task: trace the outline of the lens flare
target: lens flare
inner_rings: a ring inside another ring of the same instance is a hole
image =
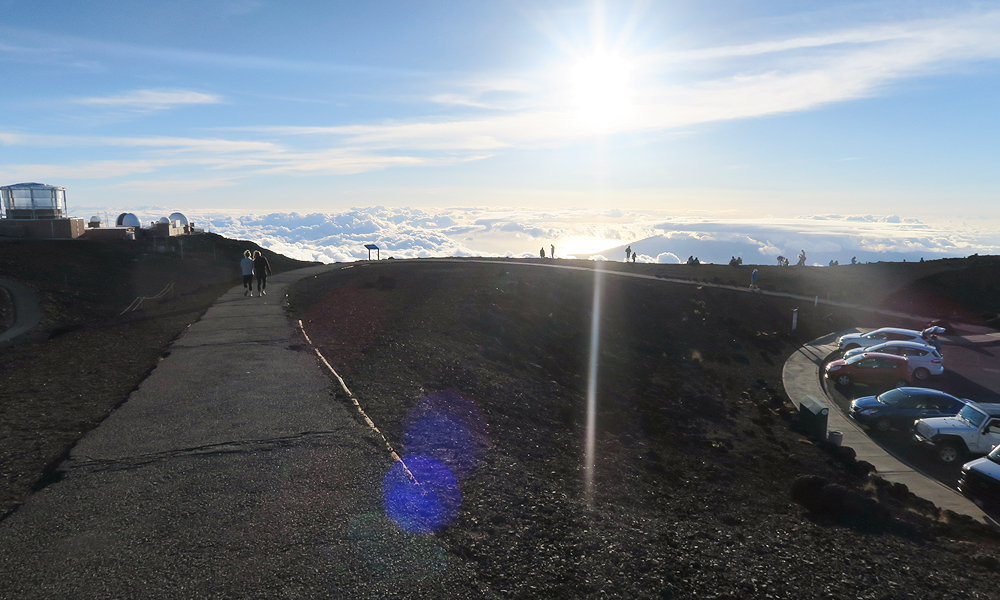
[[[448,525],[457,517],[461,505],[462,495],[457,481],[447,466],[428,456],[412,455],[403,458],[402,462],[397,461],[383,479],[383,501],[387,516],[409,533],[428,534]],[[407,467],[413,475],[415,482],[406,471]]]
[[[488,430],[480,410],[474,402],[453,391],[444,391],[430,394],[420,399],[408,414],[403,440],[406,453],[428,456],[447,466],[458,480],[464,480],[476,470],[489,444]]]
[[[598,373],[600,350],[600,335],[601,301],[603,289],[603,263],[598,261],[594,263],[594,279],[593,300],[588,373],[587,404],[586,435],[584,458],[584,479],[585,499],[588,506],[593,506],[595,457],[596,449],[596,421]]]

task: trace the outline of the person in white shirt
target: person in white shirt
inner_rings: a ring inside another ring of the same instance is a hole
[[[246,250],[240,264],[243,276],[244,296],[252,296],[252,285],[254,273],[254,263],[251,252],[250,250]]]

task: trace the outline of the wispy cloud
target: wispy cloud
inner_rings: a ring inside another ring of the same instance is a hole
[[[827,104],[876,95],[895,81],[932,72],[951,62],[1000,58],[1000,11],[937,20],[867,27],[815,36],[634,57],[642,76],[631,92],[631,104],[607,122],[597,123],[560,103],[559,94],[537,93],[547,87],[541,81],[513,83],[511,78],[499,78],[493,87],[482,76],[462,90],[432,96],[435,101],[489,110],[485,115],[328,127],[314,126],[246,128],[280,136],[328,136],[331,144],[382,150],[390,149],[427,152],[490,151],[516,147],[554,147],[597,135],[633,134],[674,129],[713,122],[811,110]],[[711,78],[668,79],[676,66],[711,59],[719,63]],[[497,104],[484,99],[493,91],[520,94],[517,103],[510,103],[497,115]],[[535,94],[532,106],[511,111],[511,106],[530,102],[529,94]],[[539,76],[554,79],[550,72]]]
[[[247,138],[55,136],[0,131],[0,145],[65,146],[140,148],[144,154],[124,160],[101,159],[72,166],[51,165],[52,172],[90,173],[146,173],[183,164],[200,165],[211,171],[228,169],[241,176],[253,173],[348,174],[404,166],[435,166],[477,160],[511,149],[559,147],[596,136],[637,135],[666,131],[686,133],[699,124],[813,110],[822,106],[877,95],[902,79],[921,76],[954,64],[1000,58],[1000,11],[965,14],[946,18],[870,26],[735,45],[642,54],[631,57],[635,70],[628,104],[600,123],[577,111],[566,96],[566,67],[539,72],[490,76],[477,73],[447,84],[435,83],[421,98],[458,111],[428,117],[342,125],[248,126],[227,129],[226,137]],[[84,48],[93,55],[125,54],[180,62],[322,73],[352,68],[338,65],[133,46],[76,39],[47,41],[54,46],[38,55],[52,56],[68,47]],[[88,106],[143,111],[223,103],[223,97],[202,91],[179,89],[139,89],[117,95],[76,99],[76,103]],[[44,165],[6,165],[2,173],[23,173]],[[27,53],[21,46],[2,46],[0,52]],[[253,9],[255,1],[233,5]]]
[[[87,105],[128,108],[139,110],[161,110],[183,105],[217,104],[222,102],[222,98],[217,95],[188,90],[134,90],[123,94],[113,96],[81,98],[74,101],[77,103]]]

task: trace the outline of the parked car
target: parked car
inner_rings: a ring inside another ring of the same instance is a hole
[[[848,351],[844,354],[843,358],[866,352],[876,352],[890,354],[894,354],[908,358],[910,366],[913,370],[913,377],[917,380],[925,380],[932,376],[940,375],[944,372],[943,357],[937,349],[925,343],[902,341],[889,341],[865,348],[856,348]]]
[[[866,352],[846,359],[833,360],[825,366],[825,376],[841,385],[849,385],[853,383],[859,383],[869,385],[877,385],[890,384],[897,387],[911,384],[912,372],[907,358],[890,354]]]
[[[924,342],[920,331],[897,328],[883,328],[862,334],[846,334],[838,338],[837,342],[841,350],[850,350],[856,348],[866,348],[889,341],[908,341],[922,343]]]
[[[955,415],[970,401],[957,398],[947,393],[932,389],[911,387],[902,387],[887,391],[879,395],[857,398],[850,403],[849,416],[858,422],[879,431],[884,432],[894,428],[909,431],[917,419]]]
[[[963,465],[958,482],[958,490],[981,508],[992,508],[1000,511],[1000,444],[985,457],[968,462]]]
[[[919,444],[933,449],[939,461],[946,464],[953,464],[968,455],[979,456],[989,453],[1000,441],[1000,404],[993,404],[969,402],[959,412],[956,416],[921,419],[914,424],[913,439]]]

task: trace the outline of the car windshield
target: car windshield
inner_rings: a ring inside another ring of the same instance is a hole
[[[846,364],[853,364],[865,358],[865,354],[861,353],[850,357],[844,360]]]
[[[986,417],[986,415],[969,405],[965,405],[958,414],[959,417],[963,418],[969,422],[975,427],[978,427]]]
[[[895,406],[908,397],[908,394],[898,389],[893,389],[878,396],[877,398],[879,402],[888,406]]]

